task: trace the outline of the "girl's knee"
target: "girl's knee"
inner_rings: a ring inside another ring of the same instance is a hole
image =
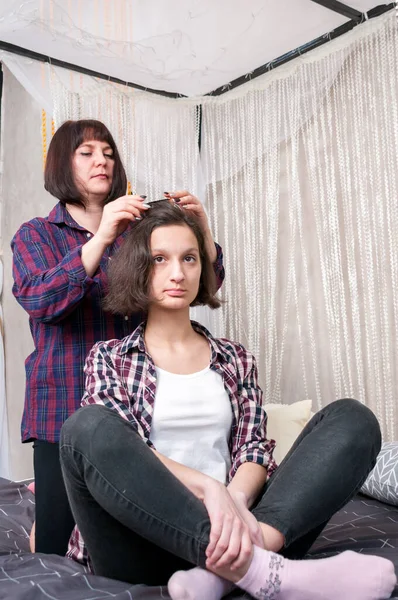
[[[89,405],[80,408],[67,419],[64,423],[61,430],[61,445],[67,444],[74,445],[77,441],[90,439],[95,429],[106,414],[111,410],[101,405]]]
[[[376,454],[380,451],[382,439],[380,425],[375,415],[368,407],[356,400],[349,398],[338,400],[330,405],[333,413],[341,420],[348,435],[353,440],[359,445],[363,442],[367,446],[372,443]]]

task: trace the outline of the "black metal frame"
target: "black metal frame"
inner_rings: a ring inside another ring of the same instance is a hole
[[[357,10],[337,0],[310,0],[330,10],[338,13],[350,19],[360,22],[364,19],[364,14]]]
[[[26,57],[31,59],[61,67],[83,74],[91,76],[127,86],[136,89],[171,98],[185,97],[182,94],[149,88],[131,82],[127,82],[115,77],[67,62],[18,46],[0,40],[0,50],[4,50],[8,52]]]
[[[214,90],[206,95],[209,96],[218,96],[223,94],[282,65],[340,36],[346,33],[359,24],[358,20],[352,19],[330,32],[313,40],[310,42],[283,55],[257,68],[253,71],[242,76]],[[361,13],[361,22],[367,19],[371,19],[381,15],[395,8],[398,2],[393,2],[387,5],[380,5],[369,11],[366,16]],[[315,2],[317,0],[310,0]]]

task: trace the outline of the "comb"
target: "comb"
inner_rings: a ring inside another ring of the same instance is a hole
[[[150,205],[155,204],[162,201],[170,201],[166,198],[162,198],[158,199],[149,201],[145,201],[145,203]]]

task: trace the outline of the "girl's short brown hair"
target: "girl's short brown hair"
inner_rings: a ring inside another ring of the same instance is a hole
[[[198,220],[184,209],[172,204],[167,199],[153,204],[140,221],[135,221],[122,246],[110,263],[108,267],[109,290],[104,302],[104,308],[111,312],[124,315],[128,315],[138,312],[147,313],[150,302],[150,288],[153,259],[150,246],[151,234],[157,228],[163,226],[177,225],[188,226],[193,232],[197,240],[201,264],[201,274],[198,293],[191,306],[206,305],[214,309],[220,307],[220,301],[215,297],[217,286],[214,269],[206,250],[204,234]]]
[[[94,140],[108,143],[113,152],[114,165],[112,186],[106,202],[111,201],[125,194],[127,186],[127,177],[114,140],[110,132],[102,122],[90,119],[65,121],[56,131],[49,145],[44,173],[45,189],[63,204],[65,203],[85,206],[85,200],[78,189],[75,181],[72,162],[75,151],[82,143]]]

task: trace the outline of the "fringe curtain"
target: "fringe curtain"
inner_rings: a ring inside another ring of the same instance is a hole
[[[397,173],[398,139],[398,42],[395,10],[357,27],[353,31],[219,98],[166,99],[48,66],[39,85],[36,66],[0,55],[15,73],[23,73],[25,83],[29,78],[29,69],[36,69],[36,77],[30,78],[30,86],[52,109],[46,121],[58,125],[67,118],[97,117],[105,122],[113,132],[126,165],[132,189],[152,197],[172,188],[186,188],[198,193],[202,189],[216,241],[223,245],[227,277],[221,293],[225,303],[222,309],[210,314],[213,332],[242,342],[256,355],[266,402],[289,402],[312,397],[314,411],[340,397],[355,397],[371,408],[379,418],[385,439],[398,439],[398,366],[397,362],[398,324],[398,177]],[[201,155],[198,150],[199,104],[202,108]]]
[[[262,90],[253,90],[233,100],[208,104],[204,112],[205,170],[208,176],[208,205],[215,236],[224,247],[227,278],[222,293],[226,303],[221,315],[214,318],[215,332],[239,340],[253,351],[258,361],[266,402],[290,402],[310,397],[316,410],[337,398],[354,397],[369,406],[379,418],[385,439],[398,439],[398,260],[398,171],[397,167],[398,145],[398,41],[395,14],[390,14],[381,27],[315,60],[305,61],[287,76],[276,78]]]

